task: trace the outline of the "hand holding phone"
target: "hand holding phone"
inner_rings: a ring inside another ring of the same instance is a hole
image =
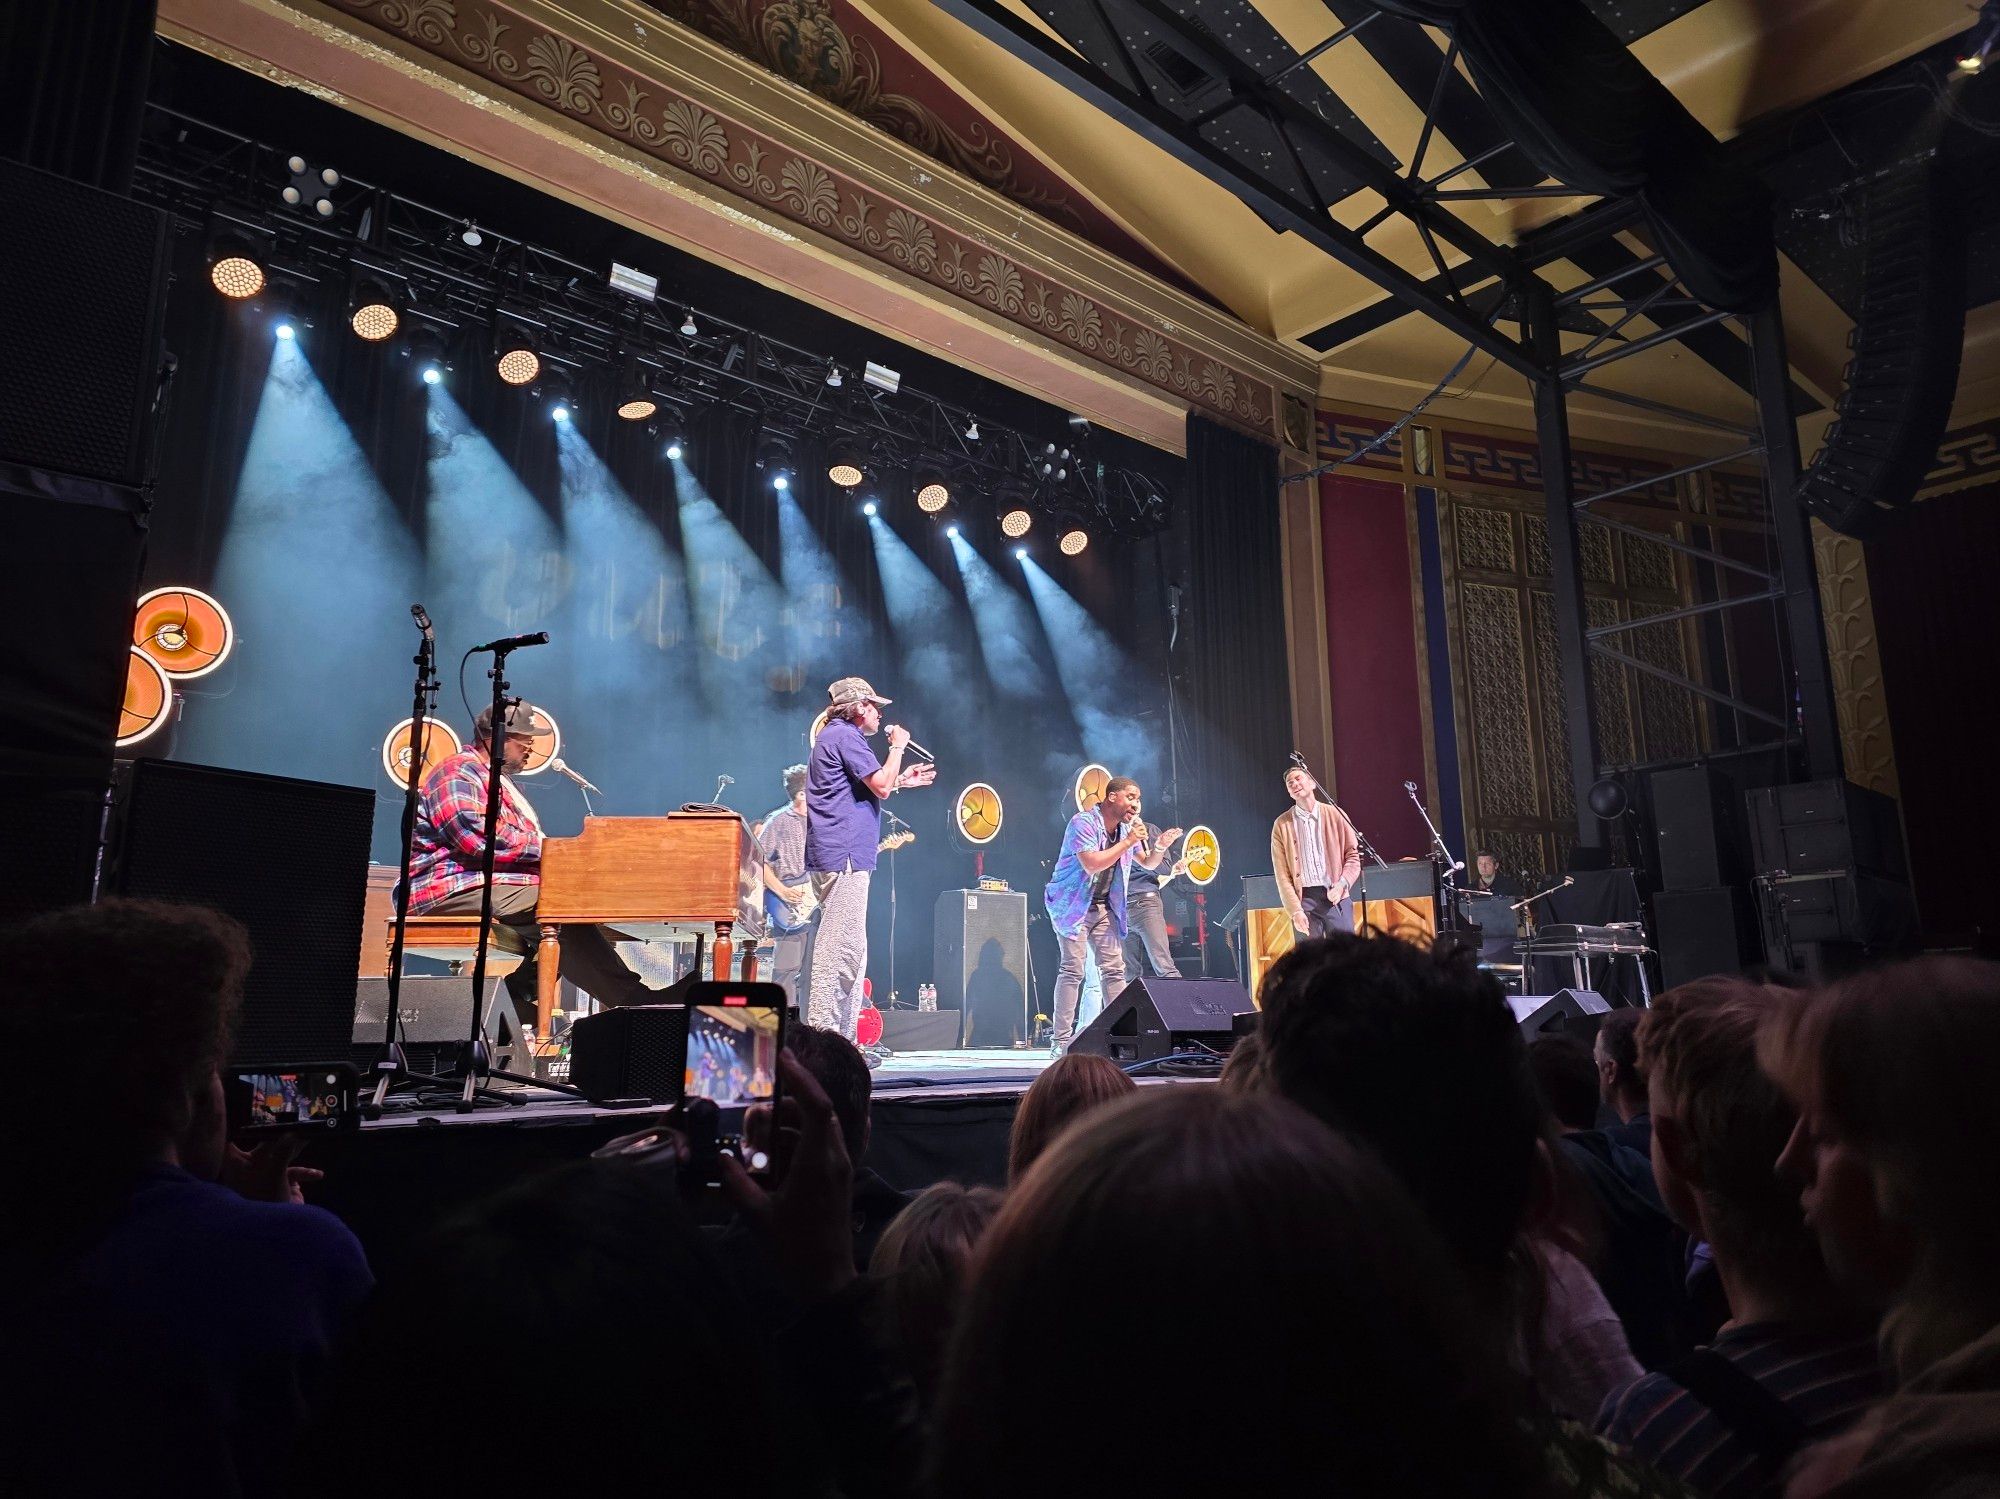
[[[855,1278],[851,1209],[852,1169],[830,1099],[814,1077],[786,1050],[777,1059],[783,1097],[772,1109],[771,1150],[777,1161],[775,1190],[756,1181],[741,1162],[725,1154],[718,1163],[723,1190],[747,1222],[766,1240],[776,1264],[798,1293],[809,1296],[831,1295]]]

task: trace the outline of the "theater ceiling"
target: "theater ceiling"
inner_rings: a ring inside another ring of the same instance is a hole
[[[1468,344],[1301,235],[1275,226],[1232,189],[931,0],[160,0],[162,32],[285,82],[326,92],[355,108],[1169,448],[1187,408],[1295,440],[1301,400],[1397,412],[1425,394],[1465,355]],[[1810,442],[1839,387],[1859,272],[1849,216],[1854,183],[1894,161],[1941,114],[1983,154],[1967,185],[1974,246],[1961,419],[2000,404],[1992,135],[1948,59],[1973,17],[1963,0],[1588,0],[1591,9],[1689,112],[1775,190],[1793,380]],[[1287,99],[1395,178],[1411,166],[1458,189],[1543,188],[1531,197],[1458,197],[1438,205],[1478,237],[1516,253],[1545,242],[1592,200],[1559,195],[1516,154],[1493,151],[1505,138],[1442,34],[1345,0],[986,0],[1085,70],[1128,68],[1196,95],[1210,85],[1169,40],[1188,36],[1267,81],[1282,68]],[[1695,330],[1605,370],[1604,384],[1729,420],[1749,417],[1747,352],[1732,323]],[[1395,217],[1370,227],[1366,245],[1417,284],[1476,292],[1479,266],[1453,243]],[[1505,361],[1478,350],[1440,397],[1458,419],[1527,426],[1528,385]],[[1581,436],[1653,446],[1701,445],[1704,436],[1666,416],[1577,401],[1572,421]],[[1581,253],[1547,259],[1540,272],[1560,290],[1592,281],[1653,252],[1638,223]],[[1385,205],[1369,177],[1309,163],[1332,221],[1358,229]],[[1620,335],[1640,338],[1662,324],[1640,315]],[[1255,140],[1230,147],[1254,166]]]

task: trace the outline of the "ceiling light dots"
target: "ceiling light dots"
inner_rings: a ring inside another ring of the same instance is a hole
[[[264,263],[265,249],[245,231],[230,229],[221,231],[211,238],[209,249],[209,276],[214,289],[233,300],[247,300],[260,294],[268,280]]]
[[[300,155],[292,155],[285,164],[292,177],[281,191],[280,197],[288,206],[309,208],[321,218],[331,218],[335,207],[330,192],[341,183],[340,173],[331,167],[315,170]]]
[[[635,356],[627,360],[616,392],[615,411],[620,418],[629,421],[642,421],[654,417],[659,409],[659,403],[652,391],[645,372]]]
[[[497,374],[502,381],[510,386],[523,387],[532,384],[541,373],[542,363],[532,332],[524,325],[509,319],[496,319],[493,349]]]
[[[372,276],[364,276],[356,279],[350,298],[350,327],[357,336],[367,342],[380,343],[396,333],[401,323],[396,294],[386,281]]]
[[[912,475],[916,501],[920,510],[927,514],[936,514],[942,511],[951,503],[951,492],[947,478],[943,471],[935,466],[920,466]]]
[[[865,445],[858,436],[843,433],[829,444],[827,452],[827,473],[830,481],[843,488],[856,488],[866,481],[870,458]]]
[[[1077,526],[1071,526],[1061,534],[1058,544],[1059,551],[1065,556],[1075,556],[1080,554],[1088,547],[1090,539],[1088,532]]]

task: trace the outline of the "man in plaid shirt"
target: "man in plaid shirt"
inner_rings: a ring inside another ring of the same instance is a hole
[[[476,716],[473,745],[440,762],[423,781],[412,851],[410,909],[413,915],[470,914],[480,910],[492,718],[490,705]],[[540,933],[535,913],[539,895],[542,831],[534,810],[506,772],[520,771],[534,743],[533,706],[517,699],[507,711],[503,735],[501,801],[494,842],[493,946],[527,959],[506,981],[519,1013],[530,1018],[536,1013],[536,957]],[[599,927],[567,924],[561,930],[560,974],[607,1006],[643,1001],[649,992],[618,956],[609,936]]]

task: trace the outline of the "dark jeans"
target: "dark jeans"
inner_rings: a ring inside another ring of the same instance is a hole
[[[1322,885],[1305,886],[1301,892],[1301,903],[1307,924],[1305,936],[1309,938],[1323,937],[1336,932],[1351,933],[1354,929],[1354,918],[1351,897],[1335,903],[1329,899],[1329,890]]]
[[[560,975],[606,1006],[643,1002],[652,993],[619,957],[605,929],[592,925],[565,924],[561,929]],[[537,958],[540,933],[536,915],[538,885],[495,885],[491,947],[524,956],[525,962],[505,979],[517,1011],[531,1020],[537,1014]],[[425,907],[423,915],[478,913],[482,893],[476,886]]]
[[[1171,954],[1161,894],[1157,891],[1148,890],[1128,893],[1128,932],[1125,942],[1125,970],[1128,977],[1144,972],[1156,976],[1176,978],[1180,976]]]

